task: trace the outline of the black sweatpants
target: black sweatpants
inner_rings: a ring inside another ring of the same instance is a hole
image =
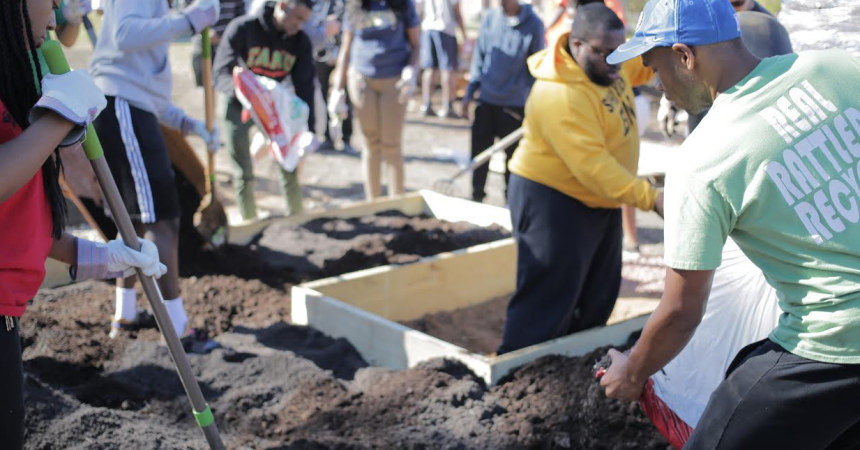
[[[13,319],[14,325],[11,330],[7,328],[6,316],[0,316],[0,359],[2,363],[0,371],[0,446],[4,449],[23,449],[24,433],[24,411],[23,388],[22,350],[19,334],[19,328],[20,324],[17,318]]]
[[[860,364],[836,364],[814,361],[792,354],[774,342],[767,339],[749,345],[740,351],[728,369],[726,378],[713,393],[700,420],[684,449],[855,449],[860,448]]]
[[[319,62],[315,62],[316,70],[324,101],[328,102],[330,87],[330,78],[335,68],[327,63]],[[348,107],[347,119],[343,121],[342,128],[342,139],[345,144],[349,144],[352,134],[352,122],[353,118],[352,113],[352,108],[348,93],[346,94],[346,103]],[[328,120],[325,120],[325,139],[330,140]],[[344,85],[344,90],[348,89]]]
[[[551,188],[513,174],[510,178],[509,201],[514,235],[518,253],[517,260],[516,291],[508,306],[501,347],[497,352],[501,354],[589,328],[605,324],[616,302],[621,282],[621,209],[590,208],[573,198]]]
[[[473,158],[494,144],[497,138],[502,138],[521,127],[524,113],[524,107],[514,107],[500,106],[482,102],[476,106],[471,131],[471,153]],[[472,179],[472,199],[479,202],[483,200],[486,194],[485,187],[489,169],[489,165],[485,164],[473,170]],[[507,188],[510,176],[507,164],[517,146],[517,142],[506,148],[505,181],[506,190],[505,195],[507,199]]]

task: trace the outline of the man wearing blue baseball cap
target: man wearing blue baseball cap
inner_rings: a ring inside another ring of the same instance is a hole
[[[651,0],[645,7],[634,37],[606,58],[613,65],[642,54],[645,64],[657,72],[667,97],[691,113],[712,109],[683,145],[679,159],[667,175],[665,205],[665,261],[668,266],[664,296],[628,357],[611,349],[613,363],[601,381],[609,397],[637,401],[648,377],[666,364],[684,347],[701,319],[724,242],[731,236],[777,291],[783,315],[770,337],[740,350],[713,396],[685,448],[857,448],[860,444],[860,410],[855,404],[860,392],[860,172],[860,61],[839,50],[814,51],[759,59],[744,46],[732,5],[724,0]]]

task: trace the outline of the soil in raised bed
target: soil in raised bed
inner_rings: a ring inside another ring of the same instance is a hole
[[[491,354],[497,350],[501,342],[507,306],[513,293],[461,308],[428,314],[414,320],[399,322],[404,325],[461,347],[473,352],[483,354]],[[622,271],[622,282],[619,297],[659,298],[662,294],[665,267],[660,256],[643,253],[640,257],[624,261]]]
[[[285,223],[275,223],[266,228],[259,237],[246,247],[228,246],[217,254],[201,254],[196,244],[183,248],[182,257],[183,275],[222,273],[232,273],[248,278],[265,274],[265,281],[277,283],[284,282],[296,283],[388,264],[403,264],[417,261],[421,258],[510,237],[510,232],[497,225],[482,227],[466,222],[448,222],[424,215],[408,216],[399,211],[389,210],[372,215],[353,218],[319,218],[300,225]]]
[[[461,364],[439,360],[398,372],[369,366],[346,340],[329,338],[316,330],[289,324],[289,283],[325,275],[325,270],[284,269],[260,258],[262,237],[255,247],[228,246],[220,253],[203,255],[183,267],[182,290],[193,324],[207,328],[224,347],[206,355],[188,355],[195,373],[229,448],[267,449],[302,448],[665,448],[665,443],[636,407],[605,399],[589,372],[597,354],[581,358],[545,358],[523,367],[498,386],[488,389]],[[24,351],[26,411],[26,448],[127,448],[142,449],[207,448],[158,331],[150,328],[108,339],[108,325],[113,309],[114,288],[111,284],[91,281],[39,292],[21,322]],[[405,253],[389,246],[391,259]]]

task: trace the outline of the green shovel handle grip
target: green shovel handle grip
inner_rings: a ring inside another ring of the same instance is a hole
[[[70,67],[67,61],[58,41],[54,40],[49,40],[42,45],[41,50],[49,69],[52,74],[63,74],[70,71]],[[95,160],[103,156],[103,150],[100,141],[91,123],[87,128],[84,140],[82,146],[86,155],[89,160]]]
[[[201,30],[202,46],[202,55],[202,59],[211,61],[212,55],[211,43],[210,34],[210,28],[208,27]]]

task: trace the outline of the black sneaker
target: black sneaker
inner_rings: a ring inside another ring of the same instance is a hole
[[[425,104],[420,107],[420,111],[424,117],[432,117],[436,116],[436,112],[435,112],[430,104]]]
[[[192,328],[188,330],[188,332],[179,339],[186,353],[201,354],[206,354],[217,348],[221,347],[221,345],[215,341],[209,338],[208,334],[205,330]]]
[[[113,320],[111,323],[111,328],[109,334],[109,338],[113,339],[120,335],[124,331],[137,331],[146,328],[156,328],[157,324],[154,315],[147,310],[139,310],[136,315],[136,318],[132,320],[121,319]]]

